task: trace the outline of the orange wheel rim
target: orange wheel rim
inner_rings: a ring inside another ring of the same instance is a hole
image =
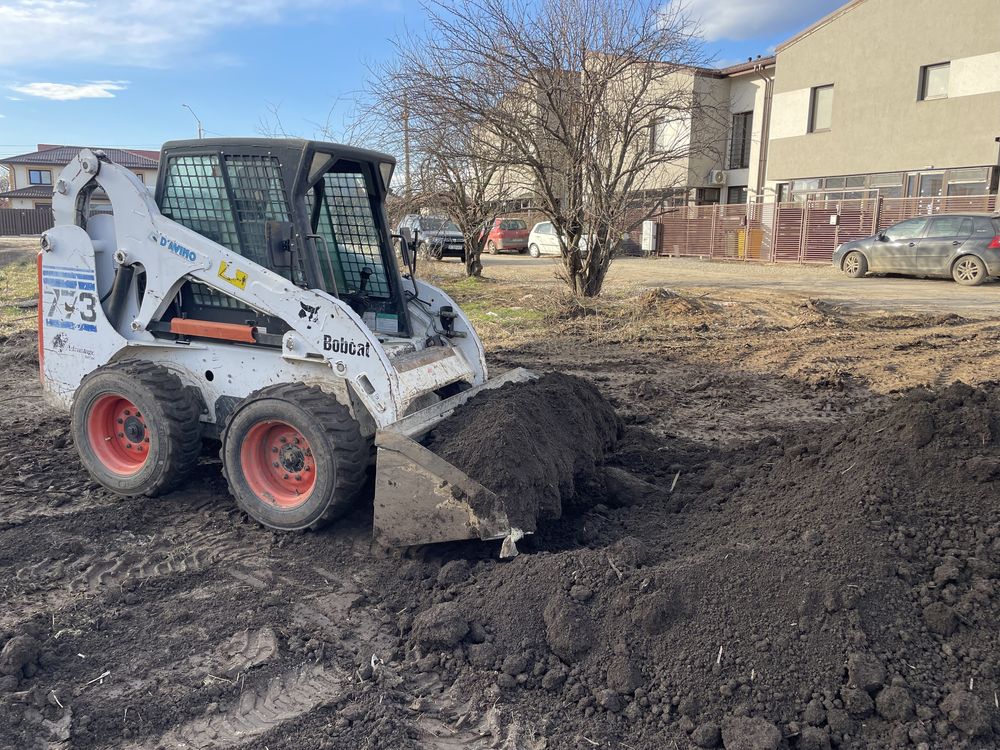
[[[142,414],[133,402],[117,394],[106,394],[97,399],[91,407],[86,422],[88,440],[95,455],[108,471],[121,476],[131,476],[139,472],[148,460],[150,445],[150,435]]]
[[[255,424],[247,433],[241,445],[240,458],[243,474],[251,491],[262,501],[283,510],[295,509],[307,501],[312,493],[316,483],[315,460],[307,439],[294,427],[282,421],[266,421]]]

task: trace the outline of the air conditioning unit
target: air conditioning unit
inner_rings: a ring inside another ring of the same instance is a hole
[[[656,255],[657,247],[657,234],[658,222],[651,220],[642,221],[641,238],[641,250],[644,256]]]
[[[711,170],[709,176],[709,181],[712,186],[721,186],[726,184],[727,176],[725,170]]]

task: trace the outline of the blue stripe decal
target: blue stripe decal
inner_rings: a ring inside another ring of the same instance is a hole
[[[59,271],[50,271],[46,269],[43,269],[43,277],[77,279],[94,280],[96,274],[90,273],[75,273]]]
[[[71,321],[51,319],[52,318],[46,318],[45,323],[48,326],[56,328],[93,332],[97,332],[97,328],[95,324],[81,323],[75,323]]]
[[[68,281],[64,279],[42,279],[42,283],[48,286],[58,287],[60,289],[77,289],[77,283],[82,283],[84,282]],[[89,285],[92,287],[95,285],[91,284]]]
[[[43,266],[43,270],[49,270],[49,269],[58,271],[79,272],[84,272],[93,273],[93,271],[86,268],[62,266],[45,263]]]
[[[43,278],[43,284],[49,286],[70,289],[90,290],[91,291],[95,290],[96,286],[93,279],[85,280],[73,280],[67,279]]]

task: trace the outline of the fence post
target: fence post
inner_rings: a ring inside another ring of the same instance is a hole
[[[804,263],[806,256],[806,249],[808,245],[808,231],[810,211],[810,203],[807,199],[804,203],[802,218],[800,225],[800,231],[799,254],[798,263]]]
[[[710,240],[709,255],[711,259],[715,259],[715,241],[716,227],[720,206],[722,204],[717,204],[713,206],[712,215]]]

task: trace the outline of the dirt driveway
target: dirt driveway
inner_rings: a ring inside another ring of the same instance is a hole
[[[746,298],[763,294],[780,294],[802,298],[819,298],[862,311],[955,313],[966,317],[989,318],[1000,316],[1000,284],[990,283],[968,289],[946,279],[917,279],[884,276],[870,277],[861,280],[849,279],[828,266],[811,266],[713,262],[684,258],[620,258],[613,263],[607,282],[613,286],[668,287],[676,290],[711,291],[716,295]],[[484,256],[486,273],[497,277],[521,280],[550,279],[560,268],[559,262],[552,258],[531,259],[525,256]]]

